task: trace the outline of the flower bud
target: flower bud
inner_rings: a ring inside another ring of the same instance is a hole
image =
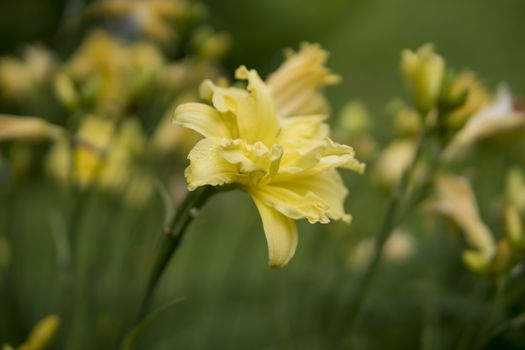
[[[445,71],[445,62],[442,57],[434,52],[434,47],[430,44],[426,44],[420,48],[416,53],[409,50],[403,50],[401,57],[401,71],[409,93],[414,101],[419,111],[425,113],[432,109],[437,103],[441,88]]]
[[[19,350],[39,350],[43,349],[51,342],[57,331],[60,321],[57,315],[49,315],[37,323],[37,324],[33,329],[27,341],[19,347]]]
[[[511,244],[521,244],[523,240],[523,228],[521,219],[518,210],[515,206],[510,206],[510,205],[505,208],[505,233]]]
[[[475,250],[467,250],[463,252],[462,257],[464,264],[472,271],[478,273],[485,273],[488,268],[490,263],[490,259],[486,255],[479,251]]]

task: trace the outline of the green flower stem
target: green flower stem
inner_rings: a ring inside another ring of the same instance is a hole
[[[188,194],[180,206],[174,218],[168,228],[165,229],[159,249],[157,257],[153,267],[139,311],[135,324],[139,324],[143,320],[146,315],[151,298],[162,275],[169,261],[181,243],[185,235],[186,229],[196,216],[195,211],[201,208],[207,200],[215,191],[213,187],[209,186],[204,186]]]
[[[374,250],[360,282],[357,286],[357,289],[348,307],[344,307],[345,315],[340,325],[352,329],[359,317],[365,297],[372,283],[375,274],[381,259],[384,246],[393,231],[399,222],[399,218],[401,217],[402,201],[408,191],[410,180],[413,176],[417,164],[423,152],[422,152],[426,142],[427,132],[426,128],[423,128],[420,134],[418,143],[415,154],[411,162],[403,174],[392,195],[389,206],[382,225],[374,245]]]
[[[493,338],[493,332],[490,331],[501,309],[502,303],[507,282],[507,275],[500,275],[495,282],[493,295],[490,308],[488,313],[479,333],[478,341],[473,345],[476,345],[470,348],[474,349],[483,349]]]

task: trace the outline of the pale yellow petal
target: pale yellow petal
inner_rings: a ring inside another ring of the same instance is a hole
[[[188,158],[191,164],[186,168],[185,175],[188,185],[188,189],[191,191],[203,185],[210,185],[214,186],[232,183],[233,182],[240,182],[248,176],[239,173],[238,166],[227,161],[219,154],[222,150],[220,143],[220,139],[212,139],[208,138],[198,142],[190,152]]]
[[[272,97],[268,87],[264,83],[255,70],[248,70],[243,65],[235,72],[238,79],[248,80],[247,91],[237,88],[231,87],[225,88],[217,86],[210,81],[206,81],[201,85],[200,92],[202,98],[210,100],[215,108],[222,114],[228,115],[228,120],[233,120],[229,130],[237,130],[239,135],[232,135],[232,138],[240,138],[250,143],[263,142],[266,146],[271,147],[274,143],[279,131],[279,126],[277,117],[274,109]]]
[[[348,193],[339,174],[335,170],[331,169],[311,176],[293,176],[281,181],[277,180],[265,186],[261,186],[257,189],[260,198],[264,201],[266,205],[271,206],[285,215],[293,219],[306,219],[312,223],[318,222],[327,223],[330,219],[350,222],[351,216],[345,213],[344,205],[344,201]]]
[[[249,144],[242,140],[238,139],[233,140],[225,139],[220,140],[220,150],[217,154],[230,163],[237,166],[239,174],[247,174],[252,184],[257,184],[266,177],[271,177],[275,175],[278,169],[280,160],[282,155],[282,148],[278,145],[274,145],[270,150],[266,145],[261,142],[257,142],[254,144]]]
[[[180,126],[191,129],[206,137],[223,137],[230,138],[232,135],[226,124],[225,124],[221,115],[217,110],[207,105],[199,103],[186,103],[177,107],[174,114],[174,123]]]
[[[495,249],[495,243],[490,230],[480,217],[476,200],[469,183],[465,178],[448,175],[440,175],[437,179],[436,183],[437,195],[432,204],[437,211],[453,220],[464,232],[467,240],[469,244],[487,256],[491,256]]]
[[[310,114],[327,113],[329,108],[326,100],[320,91],[323,86],[335,84],[340,81],[340,77],[331,73],[331,72],[325,65],[328,58],[328,52],[324,50],[317,44],[303,44],[299,52],[295,53],[290,53],[286,61],[273,73],[268,77],[267,82],[272,89],[277,111],[280,116],[290,116]]]
[[[252,197],[260,214],[268,246],[269,262],[269,267],[282,267],[286,265],[293,256],[297,246],[298,238],[296,225],[293,220],[280,213],[276,210],[267,206],[257,196],[252,194]]]
[[[248,81],[247,89],[250,93],[250,99],[241,101],[245,103],[240,104],[241,109],[237,112],[237,119],[240,137],[246,140],[250,143],[254,143],[258,141],[262,142],[269,146],[274,143],[279,131],[279,126],[277,116],[275,111],[273,98],[270,90],[266,84],[264,83],[255,70],[248,70],[246,67],[242,66],[236,70],[236,78]]]

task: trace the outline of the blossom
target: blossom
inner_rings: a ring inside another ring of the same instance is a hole
[[[466,149],[477,141],[494,135],[519,128],[525,127],[525,112],[515,110],[511,93],[505,86],[501,86],[492,102],[479,110],[476,114],[470,117],[465,125],[454,137],[445,151],[444,157],[450,159],[462,154]]]
[[[413,236],[408,232],[403,229],[398,228],[393,231],[385,244],[383,252],[383,259],[388,262],[391,263],[403,262],[413,257],[416,253],[417,243]],[[347,261],[348,266],[353,269],[358,270],[365,268],[374,252],[375,246],[375,240],[371,237],[367,237],[358,242],[353,248],[348,256]]]
[[[140,156],[146,147],[146,140],[138,121],[132,118],[124,120],[117,129],[113,121],[93,115],[88,115],[83,120],[77,133],[74,137],[75,144],[72,151],[70,141],[64,139],[58,140],[52,149],[48,159],[48,169],[51,175],[60,180],[66,182],[72,178],[76,185],[83,189],[96,184],[105,190],[116,191],[124,189],[128,190],[127,196],[132,199],[132,204],[144,202],[151,192],[151,182],[149,177],[137,170],[133,161]]]
[[[452,101],[461,99],[461,94],[466,94],[464,102],[458,107],[453,110],[448,118],[450,126],[461,126],[471,117],[477,114],[480,110],[491,102],[492,94],[488,91],[484,85],[479,79],[474,72],[468,71],[463,71],[454,78],[446,95],[445,99]]]
[[[185,173],[189,191],[205,185],[217,186],[235,184],[251,196],[260,214],[268,245],[270,267],[285,266],[294,254],[297,243],[297,230],[294,220],[306,218],[310,223],[328,223],[330,219],[350,222],[351,216],[344,211],[343,202],[348,193],[336,168],[341,167],[363,173],[364,165],[357,161],[351,147],[333,142],[329,137],[329,126],[323,122],[327,116],[320,114],[300,115],[290,118],[276,107],[287,104],[275,102],[271,87],[264,83],[256,71],[242,66],[236,72],[236,78],[247,81],[247,88],[220,87],[207,80],[201,85],[201,95],[212,104],[186,103],[176,109],[174,119],[176,124],[193,130],[204,136],[189,153],[190,164]]]
[[[495,255],[496,251],[496,244],[490,230],[480,217],[475,197],[470,185],[466,178],[450,175],[441,174],[436,180],[436,197],[430,202],[430,206],[437,212],[447,217],[457,224],[465,234],[465,237],[468,243],[472,248],[463,253],[463,257],[465,261],[469,266],[481,269],[485,268],[491,262]]]
[[[153,44],[146,42],[137,42],[127,45],[106,33],[98,30],[91,33],[73,55],[66,66],[65,72],[79,89],[83,97],[94,104],[100,112],[113,114],[120,111],[134,95],[140,93],[149,82],[156,77],[164,66],[164,59],[159,51]],[[57,92],[62,92],[57,87]]]
[[[385,188],[392,188],[401,178],[413,159],[415,154],[417,145],[412,139],[396,139],[389,144],[382,152],[376,161],[373,171],[373,176],[378,185]]]
[[[426,112],[433,108],[437,102],[440,92],[445,72],[445,62],[442,57],[434,52],[433,44],[426,44],[414,52],[407,50],[402,51],[401,66],[401,70],[409,92],[413,98],[417,106],[420,111]]]
[[[192,9],[186,1],[182,0],[105,0],[95,3],[90,9],[90,15],[107,17],[115,19],[123,19],[129,21],[133,26],[131,29],[137,32],[128,34],[145,34],[150,37],[165,42],[173,38],[174,34],[172,30],[173,25],[169,20],[191,15]]]
[[[29,96],[45,83],[55,68],[56,64],[53,56],[49,51],[42,47],[38,46],[28,46],[24,51],[21,59],[13,57],[4,57],[0,58],[0,96],[20,102]]]

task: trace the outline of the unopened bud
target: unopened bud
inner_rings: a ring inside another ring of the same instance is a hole
[[[49,315],[37,323],[37,324],[33,329],[28,339],[24,344],[19,347],[19,350],[39,350],[43,349],[51,342],[57,331],[60,321],[57,315]]]
[[[401,57],[401,71],[409,93],[412,97],[419,111],[425,113],[436,106],[441,89],[445,72],[445,62],[443,58],[434,52],[434,47],[430,44],[426,44],[420,48],[416,53],[409,50],[403,50]]]

